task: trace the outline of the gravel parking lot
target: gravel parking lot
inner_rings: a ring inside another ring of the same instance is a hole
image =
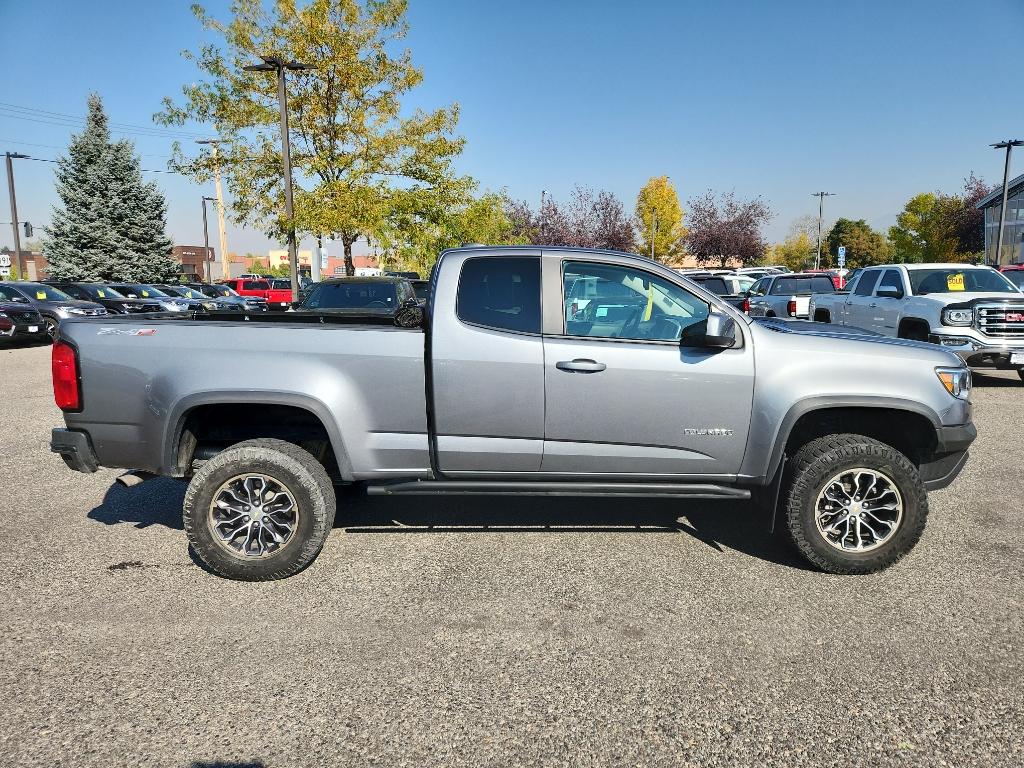
[[[722,502],[528,499],[365,499],[349,493],[323,555],[308,571],[283,582],[251,584],[222,581],[196,566],[187,552],[180,511],[185,484],[160,478],[127,490],[114,485],[115,472],[73,474],[48,449],[49,429],[61,423],[49,386],[49,347],[0,349],[2,639],[0,765],[379,765],[394,766],[657,765],[1019,766],[1024,760],[1021,597],[1024,388],[1014,373],[976,376],[975,404],[980,436],[965,472],[951,488],[933,495],[931,520],[920,546],[900,565],[871,577],[834,577],[807,570],[746,506]]]

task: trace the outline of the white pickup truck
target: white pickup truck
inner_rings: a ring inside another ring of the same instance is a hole
[[[895,337],[932,342],[956,353],[971,366],[1016,369],[1024,379],[1024,293],[992,267],[961,264],[900,264],[872,267],[864,270],[842,292],[814,294],[809,305],[810,318],[816,321],[860,328]]]

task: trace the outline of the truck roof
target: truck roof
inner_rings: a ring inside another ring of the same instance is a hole
[[[912,263],[896,264],[874,265],[864,268],[895,268],[902,267],[911,271],[923,269],[990,269],[989,265],[980,265],[965,263]]]

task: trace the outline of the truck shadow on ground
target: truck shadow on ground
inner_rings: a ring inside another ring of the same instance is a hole
[[[736,551],[764,560],[800,569],[806,568],[780,535],[770,533],[767,514],[750,503],[730,501],[687,501],[659,498],[610,498],[447,496],[393,497],[367,496],[360,486],[338,488],[338,511],[334,526],[350,534],[407,535],[435,535],[452,533],[606,533],[691,536],[715,552]],[[116,482],[109,488],[102,503],[88,513],[88,518],[107,525],[127,523],[141,529],[155,524],[182,531],[182,506],[186,484],[178,480],[157,478],[127,489]]]
[[[973,368],[972,377],[974,386],[981,388],[1020,388],[1024,389],[1024,383],[1016,373],[1011,371],[980,371]]]

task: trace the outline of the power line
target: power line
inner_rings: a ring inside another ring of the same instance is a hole
[[[59,161],[55,159],[48,159],[29,156],[21,156],[20,159],[26,159],[39,162],[53,163],[54,164],[58,163]],[[177,172],[164,169],[165,170],[155,169],[148,169],[140,168],[139,170],[142,172],[165,173],[175,175],[182,175]]]
[[[67,146],[62,146],[42,144],[18,140],[14,140],[7,138],[0,138],[0,143],[15,144],[60,150],[66,150]],[[144,157],[153,157],[170,158],[171,155],[155,153],[139,153],[139,156]]]
[[[7,112],[4,116],[44,124],[55,125],[65,127],[72,125],[83,125],[87,120],[83,116],[23,106],[5,102],[0,102],[0,108]],[[107,121],[111,129],[115,133],[133,133],[150,136],[172,136],[178,138],[201,138],[207,134],[184,130],[111,121]]]

